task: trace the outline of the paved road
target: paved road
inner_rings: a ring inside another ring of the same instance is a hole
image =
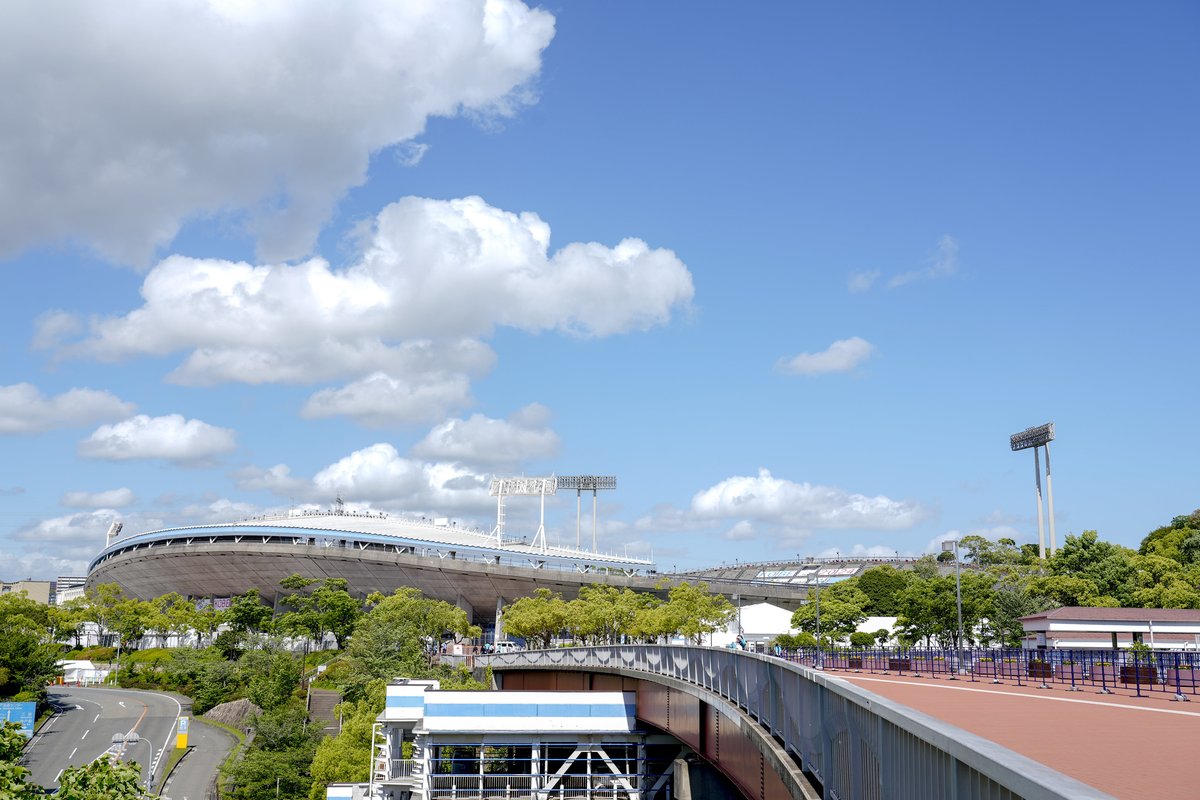
[[[23,759],[24,765],[30,769],[32,782],[47,788],[57,788],[60,775],[65,768],[89,763],[113,747],[113,734],[138,733],[144,740],[125,746],[122,759],[135,761],[142,765],[144,778],[152,758],[157,758],[164,746],[173,747],[175,723],[180,709],[176,700],[168,696],[150,692],[121,689],[61,687],[49,688],[49,700],[65,710],[53,718],[32,741]]]
[[[212,783],[220,766],[237,741],[233,735],[219,728],[199,722],[193,718],[190,725],[189,744],[193,749],[179,764],[161,793],[171,800],[204,800],[208,788]]]

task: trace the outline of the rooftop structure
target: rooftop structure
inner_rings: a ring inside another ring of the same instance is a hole
[[[1027,648],[1092,649],[1124,649],[1138,642],[1157,650],[1200,649],[1200,610],[1188,609],[1103,608],[1097,607],[1061,607],[1020,618],[1025,634],[1023,645]]]
[[[330,785],[326,798],[370,798],[376,800],[429,800],[445,797],[484,797],[529,798],[566,796],[575,798],[610,797],[649,799],[670,797],[671,765],[680,748],[671,738],[642,729],[636,720],[636,693],[625,691],[442,691],[437,681],[400,680],[386,687],[386,706],[375,725],[371,782],[366,785]]]

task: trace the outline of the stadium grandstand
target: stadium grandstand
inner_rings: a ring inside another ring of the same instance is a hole
[[[840,557],[822,558],[810,557],[784,561],[756,562],[740,562],[680,572],[677,577],[732,583],[763,584],[774,584],[782,586],[801,586],[826,585],[857,576],[869,568],[882,565],[890,565],[900,569],[911,569],[916,562],[915,558],[906,558],[898,556],[893,558],[881,557]]]

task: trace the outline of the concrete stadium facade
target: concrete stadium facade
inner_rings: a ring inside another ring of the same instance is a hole
[[[599,583],[661,593],[676,577],[660,575],[650,561],[609,554],[531,545],[522,541],[500,541],[485,532],[459,529],[444,522],[348,512],[319,512],[152,531],[113,538],[89,565],[88,586],[115,582],[129,594],[146,600],[173,591],[190,598],[224,598],[256,588],[272,603],[280,594],[279,581],[295,573],[310,578],[345,578],[356,597],[408,587],[465,609],[477,624],[493,623],[501,605],[545,587],[573,599],[582,586]],[[804,588],[766,583],[758,584],[708,579],[710,589],[747,603],[769,602],[791,609],[804,601]]]

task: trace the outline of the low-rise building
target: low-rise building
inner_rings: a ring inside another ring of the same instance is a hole
[[[51,582],[38,580],[22,580],[13,582],[0,582],[0,595],[7,594],[25,592],[28,598],[49,606],[51,597]]]
[[[1185,609],[1108,608],[1094,607],[1062,607],[1020,618],[1025,632],[1023,647],[1027,649],[1124,649],[1139,641],[1155,650],[1200,649],[1200,610]]]
[[[441,691],[437,681],[400,680],[387,686],[386,706],[375,725],[371,783],[329,785],[326,798],[371,798],[375,800],[425,800],[444,797],[573,798],[637,797],[646,800],[669,798],[674,766],[681,745],[670,737],[641,727],[636,718],[636,692],[624,691]]]

